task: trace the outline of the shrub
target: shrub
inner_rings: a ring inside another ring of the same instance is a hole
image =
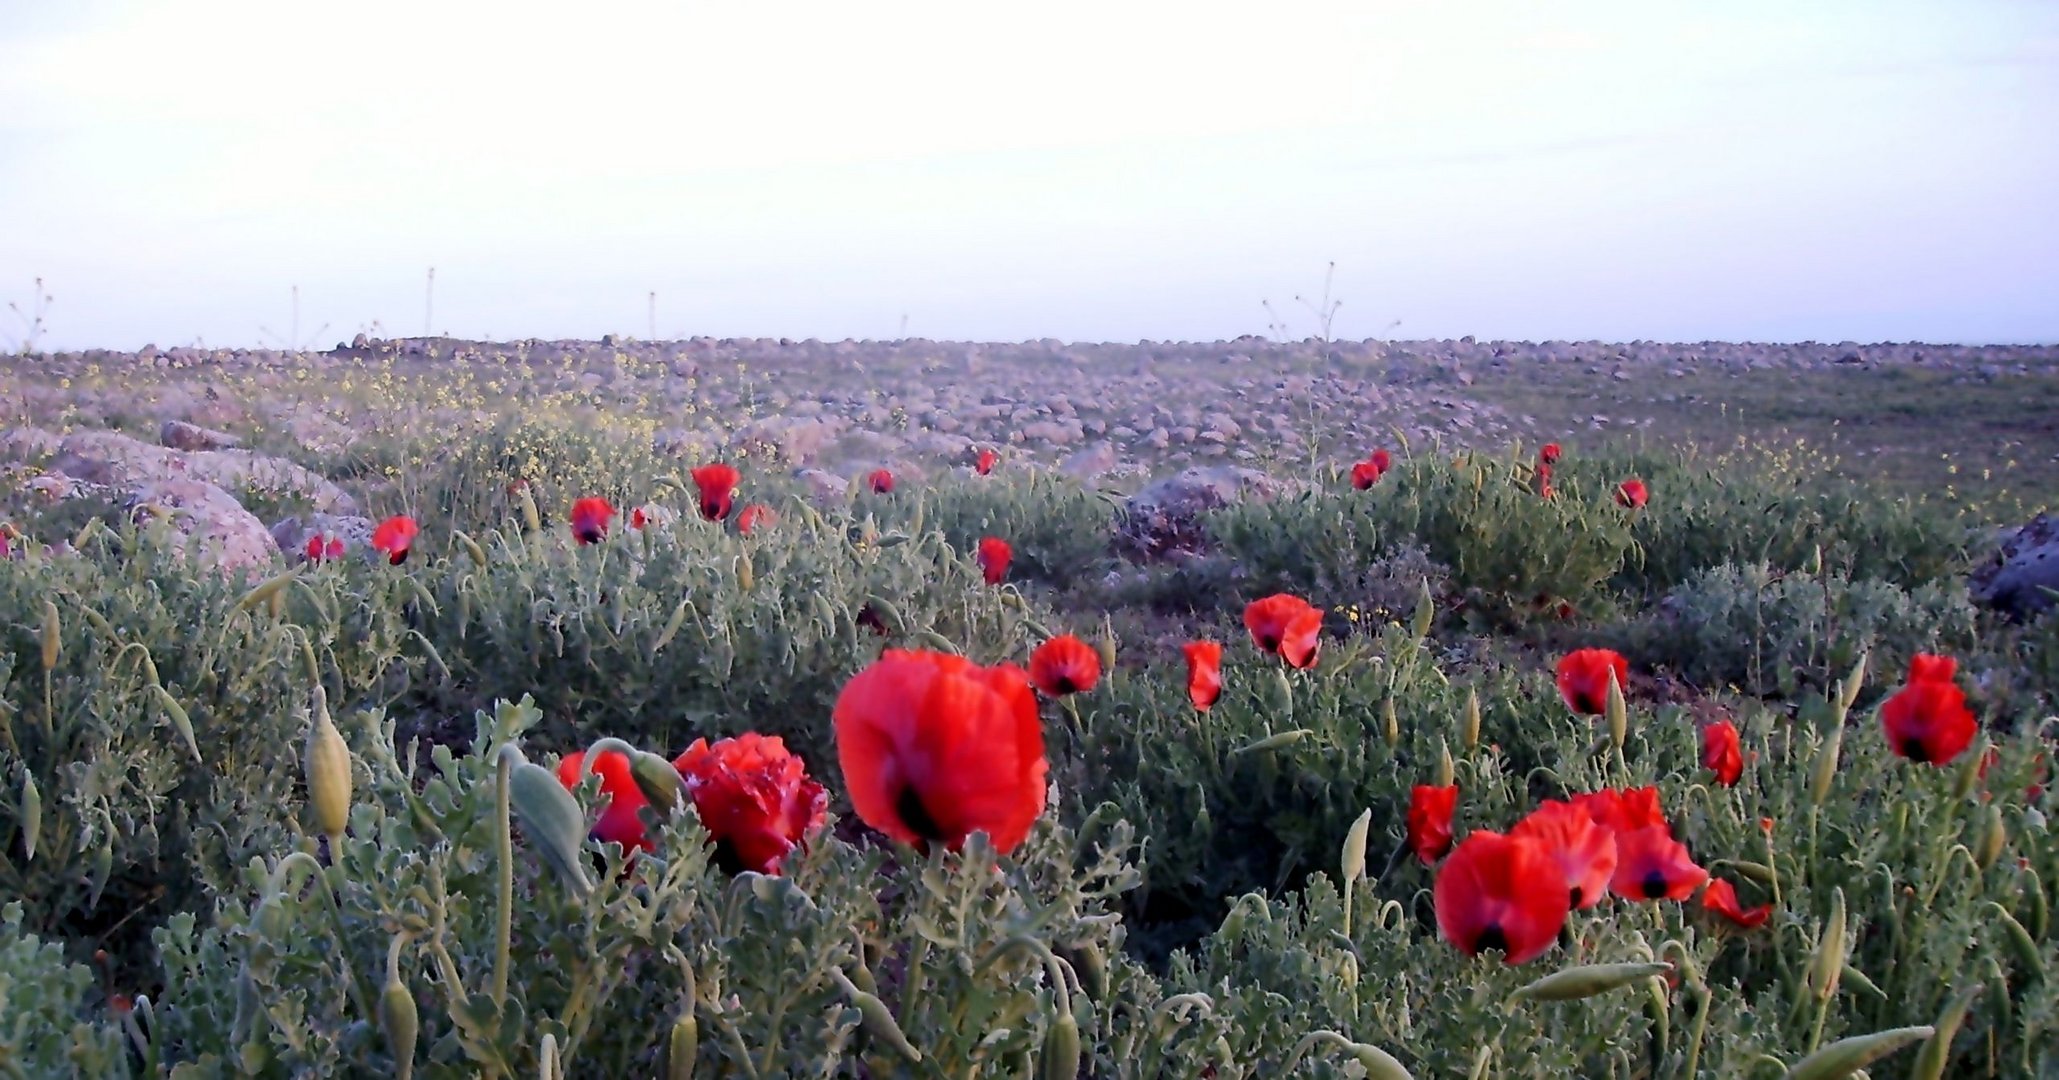
[[[1014,556],[1008,580],[1034,580],[1063,588],[1091,579],[1095,571],[1107,563],[1115,507],[1108,495],[1084,487],[1060,473],[1038,469],[984,477],[950,475],[926,486],[881,500],[881,524],[917,533],[930,528],[941,532],[953,548],[970,558],[982,537],[997,536],[1012,544]]]

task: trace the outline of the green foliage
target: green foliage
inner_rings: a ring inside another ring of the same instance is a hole
[[[67,962],[60,944],[44,941],[23,929],[24,907],[18,900],[0,908],[0,1069],[13,1076],[118,1076],[128,1068],[122,1034],[110,1018],[90,1019],[84,1006],[95,979],[88,967]]]
[[[937,530],[969,560],[983,537],[996,536],[1010,543],[1014,552],[1008,576],[1009,581],[1035,581],[1063,588],[1090,578],[1096,570],[1108,564],[1111,524],[1116,509],[1107,494],[1086,488],[1055,471],[1010,469],[992,476],[950,475],[922,487],[896,492],[890,499],[880,500],[882,525]]]
[[[1826,687],[1868,650],[1882,670],[1900,670],[1915,652],[1965,653],[1975,644],[1977,615],[1962,586],[1923,585],[1908,589],[1879,580],[1850,580],[1834,572],[1818,576],[1778,571],[1762,563],[1748,566],[1726,564],[1698,573],[1668,592],[1660,604],[1624,634],[1623,648],[1644,664],[1667,667],[1696,685],[1733,687],[1751,695],[1793,697],[1804,688]]]

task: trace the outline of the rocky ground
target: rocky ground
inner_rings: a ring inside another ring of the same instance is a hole
[[[1303,475],[1355,459],[1373,446],[1492,446],[1574,437],[1676,443],[1743,425],[1744,404],[1815,402],[1830,426],[1857,418],[1890,387],[1930,405],[1960,393],[1998,417],[2004,402],[2017,409],[1994,453],[1996,466],[2059,464],[2059,419],[2039,420],[2038,402],[2059,399],[2059,346],[2003,346],[1435,341],[1266,341],[1106,344],[730,339],[476,342],[448,339],[359,339],[325,352],[147,347],[131,354],[97,350],[9,359],[0,370],[0,461],[11,462],[18,487],[48,496],[98,491],[183,522],[235,564],[259,567],[298,547],[309,527],[351,536],[365,528],[354,493],[330,478],[364,472],[352,457],[378,441],[460,438],[505,416],[539,413],[640,439],[686,466],[715,455],[774,461],[829,497],[855,474],[881,465],[909,475],[962,466],[981,445],[1059,468],[1081,479],[1162,501],[1164,488],[1138,493],[1149,478],[1184,472],[1223,499],[1266,475]],[[267,524],[238,501],[252,491],[279,493],[312,513]],[[1977,414],[1934,427],[1975,451]],[[1882,431],[1883,445],[1858,454],[1908,450],[1904,435]]]

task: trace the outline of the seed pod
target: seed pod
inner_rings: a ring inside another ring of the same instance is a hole
[[[1999,804],[1989,803],[1987,807],[1986,825],[1976,856],[1977,865],[1984,871],[1993,866],[2003,853],[2007,840],[2007,831],[2004,823],[2002,810]]]
[[[279,595],[286,587],[297,573],[297,570],[289,570],[264,581],[247,592],[236,603],[237,610],[249,611]]]
[[[690,1080],[694,1075],[698,1041],[697,1022],[690,1004],[687,1011],[673,1024],[668,1037],[666,1057],[666,1080]]]
[[[1391,693],[1382,699],[1382,714],[1383,734],[1386,742],[1390,748],[1397,747],[1400,740],[1400,732],[1398,722],[1398,713],[1393,695]]]
[[[580,805],[551,771],[521,759],[520,751],[509,745],[502,748],[499,754],[513,759],[508,778],[510,803],[515,816],[521,820],[524,834],[572,892],[582,898],[594,888],[587,874],[583,850],[587,827]]]
[[[1786,1080],[1836,1080],[1850,1075],[1869,1064],[1915,1042],[1930,1038],[1936,1030],[1928,1025],[1893,1029],[1868,1035],[1849,1037],[1830,1044],[1804,1058],[1788,1071]]]
[[[1410,627],[1413,638],[1420,642],[1427,638],[1432,627],[1435,613],[1435,602],[1431,592],[1427,578],[1424,578],[1412,615]]]
[[[53,601],[47,598],[43,602],[43,621],[41,629],[41,666],[43,671],[50,672],[57,666],[61,651],[61,624],[58,609]]]
[[[1341,867],[1346,888],[1364,876],[1367,857],[1367,850],[1372,810],[1368,807],[1350,826],[1342,851]]]
[[[660,755],[640,751],[632,755],[631,774],[638,787],[661,816],[667,817],[688,797],[678,769]]]
[[[161,685],[152,685],[154,694],[181,739],[185,743],[197,764],[204,765],[190,718],[183,706]]]
[[[1840,720],[1817,751],[1817,757],[1810,787],[1810,797],[1813,805],[1822,806],[1828,797],[1836,774],[1844,729]]]
[[[1627,739],[1628,718],[1626,701],[1621,687],[1612,668],[1609,672],[1609,687],[1607,693],[1605,710],[1612,746],[1620,752],[1623,748]]]
[[[324,690],[317,685],[314,694],[314,715],[307,738],[304,761],[305,777],[318,828],[330,839],[332,856],[347,828],[352,794],[352,764],[349,750],[330,717]]]
[[[1510,1000],[1561,1001],[1581,999],[1629,985],[1656,975],[1662,975],[1673,970],[1673,964],[1662,961],[1584,965],[1568,968],[1536,980],[1516,990]]]
[[[1461,740],[1463,749],[1470,751],[1476,748],[1480,739],[1482,716],[1477,688],[1469,688],[1468,697],[1461,727]]]
[[[25,862],[33,861],[41,827],[42,799],[33,774],[24,763],[23,776],[23,786],[20,803],[21,825]]]
[[[1440,756],[1437,774],[1437,784],[1442,787],[1450,787],[1455,781],[1455,764],[1448,750],[1448,746],[1440,738]]]
[[[1809,974],[1809,983],[1817,1000],[1826,999],[1835,994],[1844,966],[1845,954],[1846,906],[1842,888],[1833,889],[1832,913],[1821,934],[1816,955]]]
[[[1981,984],[1975,983],[1950,999],[1933,1025],[1934,1032],[1925,1042],[1910,1073],[1911,1080],[1942,1080],[1950,1055],[1951,1044],[1963,1023],[1971,1003],[1983,988]]]
[[[887,1045],[909,1062],[919,1064],[922,1060],[922,1053],[909,1043],[888,1008],[877,996],[858,989],[840,969],[832,967],[829,972],[831,977],[839,986],[848,1000],[859,1010],[863,1027],[870,1038]]]
[[[1262,738],[1231,751],[1229,756],[1234,757],[1253,752],[1277,750],[1292,745],[1313,734],[1310,729],[1294,729]]]
[[[1062,1011],[1047,1033],[1042,1054],[1043,1061],[1042,1080],[1075,1080],[1080,1073],[1082,1053],[1080,1032],[1077,1021],[1070,1011]]]
[[[400,1080],[408,1080],[413,1071],[416,1045],[420,1025],[416,1001],[399,974],[399,955],[406,942],[405,936],[396,935],[389,950],[386,984],[381,993],[377,1007],[379,1026],[384,1034]]]

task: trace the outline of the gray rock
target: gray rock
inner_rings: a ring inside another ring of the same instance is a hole
[[[277,545],[263,523],[220,487],[197,479],[168,477],[143,482],[134,491],[128,504],[139,521],[154,517],[169,522],[172,545],[187,557],[247,580],[270,573],[278,564]]]
[[[182,451],[208,451],[238,448],[243,444],[236,436],[180,420],[166,420],[161,427],[159,441],[165,447]]]
[[[2027,615],[2051,608],[2055,603],[2054,593],[2059,591],[2059,520],[2041,513],[2030,522],[2003,537],[1999,550],[1970,576],[1970,591],[1975,602],[2018,615]]]
[[[1276,482],[1258,470],[1231,465],[1189,468],[1173,476],[1153,482],[1128,500],[1119,539],[1135,553],[1149,557],[1190,557],[1199,553],[1205,542],[1204,518],[1209,512],[1248,499],[1268,499],[1279,491]]]
[[[812,501],[825,506],[843,503],[847,495],[849,482],[846,478],[821,469],[810,468],[801,470],[795,474],[796,479],[806,486]]]
[[[1082,480],[1092,479],[1115,469],[1119,459],[1115,447],[1107,442],[1096,442],[1081,449],[1068,456],[1059,466],[1062,472]]]

